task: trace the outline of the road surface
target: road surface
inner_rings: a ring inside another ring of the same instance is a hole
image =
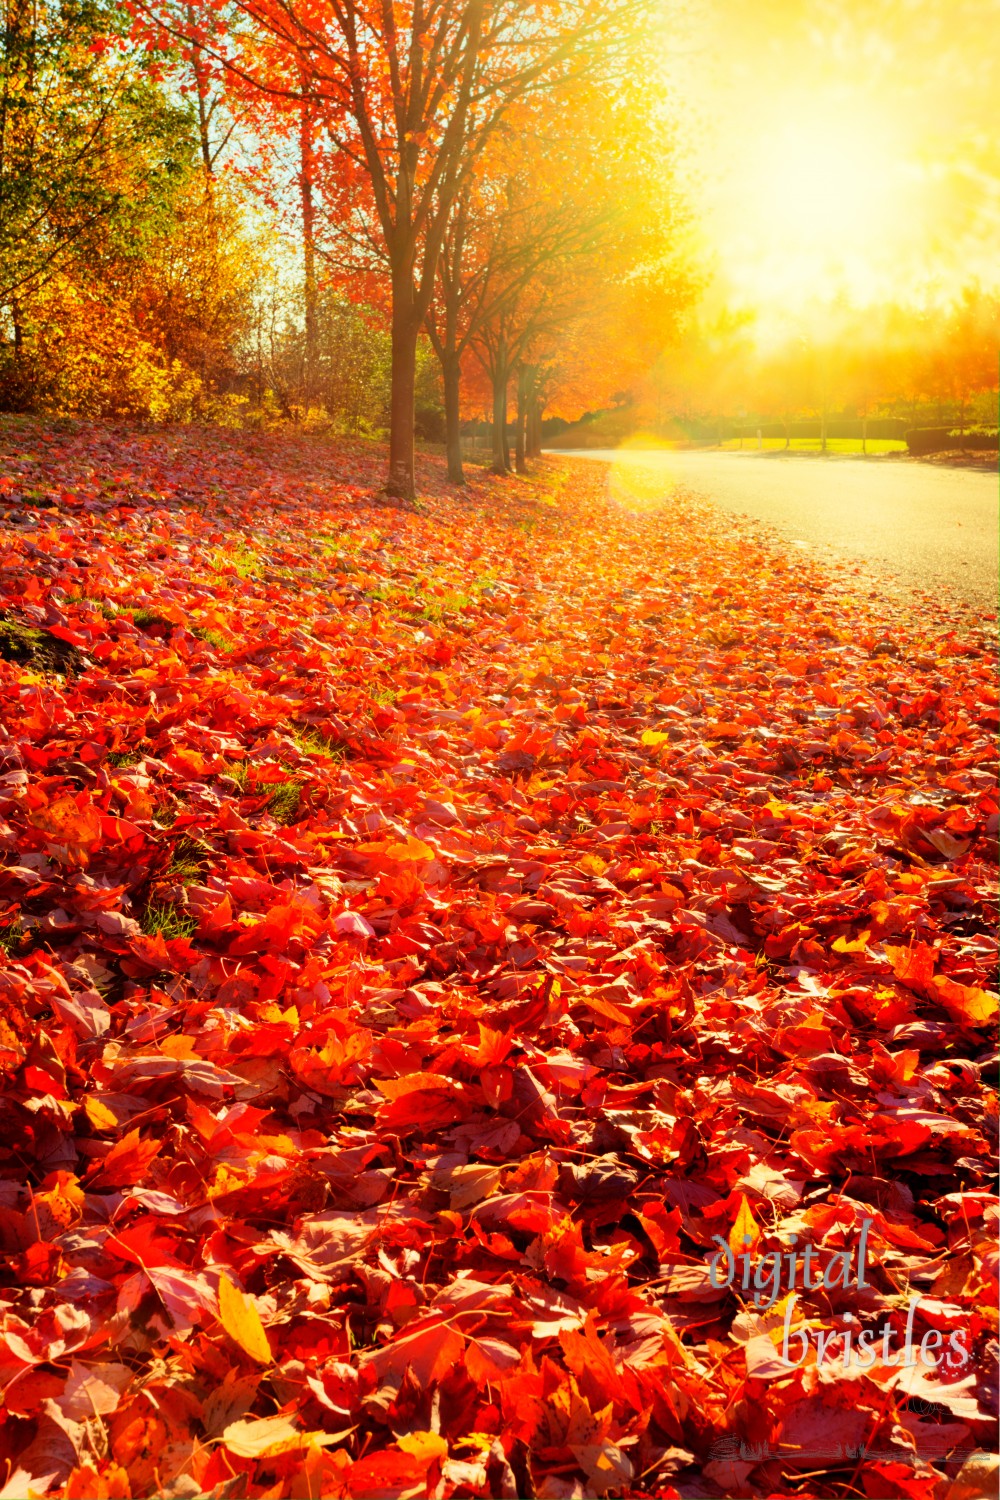
[[[750,517],[776,530],[789,543],[838,560],[862,563],[864,571],[926,593],[941,594],[943,602],[970,605],[983,615],[996,613],[1000,570],[1000,535],[997,474],[898,461],[784,456],[778,453],[635,450],[579,450],[571,456],[604,462],[625,461],[662,472],[665,495],[677,484],[728,511]]]

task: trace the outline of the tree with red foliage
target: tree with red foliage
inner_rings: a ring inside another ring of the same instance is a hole
[[[412,497],[416,344],[433,296],[439,257],[452,211],[480,155],[515,103],[586,73],[597,76],[650,22],[654,8],[645,0],[417,0],[395,5],[373,0],[237,0],[236,12],[246,25],[237,31],[218,22],[215,7],[202,7],[191,24],[189,8],[166,0],[135,0],[141,29],[172,37],[211,55],[238,88],[262,95],[287,112],[307,96],[318,121],[316,151],[323,150],[340,189],[338,207],[350,236],[368,245],[364,267],[388,281],[391,302],[392,380],[388,495]]]

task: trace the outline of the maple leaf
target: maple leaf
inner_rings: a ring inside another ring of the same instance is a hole
[[[389,1375],[401,1376],[410,1368],[422,1388],[427,1389],[432,1383],[440,1382],[462,1356],[465,1346],[465,1339],[444,1321],[440,1319],[412,1325],[385,1347],[365,1354],[362,1360],[362,1367],[371,1367],[382,1381]]]
[[[985,1027],[997,1016],[1000,999],[996,993],[979,987],[959,984],[945,975],[935,975],[931,981],[933,993],[945,1009],[958,1020],[966,1022],[974,1027]]]
[[[119,1187],[141,1182],[149,1166],[162,1148],[163,1142],[151,1138],[141,1139],[139,1128],[134,1128],[121,1139],[101,1161],[97,1171],[91,1179],[92,1186]]]
[[[87,864],[89,852],[101,841],[102,825],[100,812],[83,793],[77,796],[66,794],[38,808],[28,816],[31,825],[44,833],[51,842],[53,856],[62,863]]]

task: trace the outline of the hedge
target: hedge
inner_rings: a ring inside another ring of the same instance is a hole
[[[962,433],[956,429],[942,428],[914,429],[906,432],[905,436],[908,449],[911,455],[921,455],[962,448],[969,450],[992,450],[998,447],[998,430],[968,430]]]

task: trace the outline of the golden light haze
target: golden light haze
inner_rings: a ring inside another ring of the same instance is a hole
[[[995,289],[1000,280],[1000,5],[992,0],[696,0],[683,38],[667,63],[668,83],[680,108],[683,141],[691,150],[688,189],[712,276],[709,300],[755,312],[759,337],[779,339],[833,302],[947,302],[971,281]]]

